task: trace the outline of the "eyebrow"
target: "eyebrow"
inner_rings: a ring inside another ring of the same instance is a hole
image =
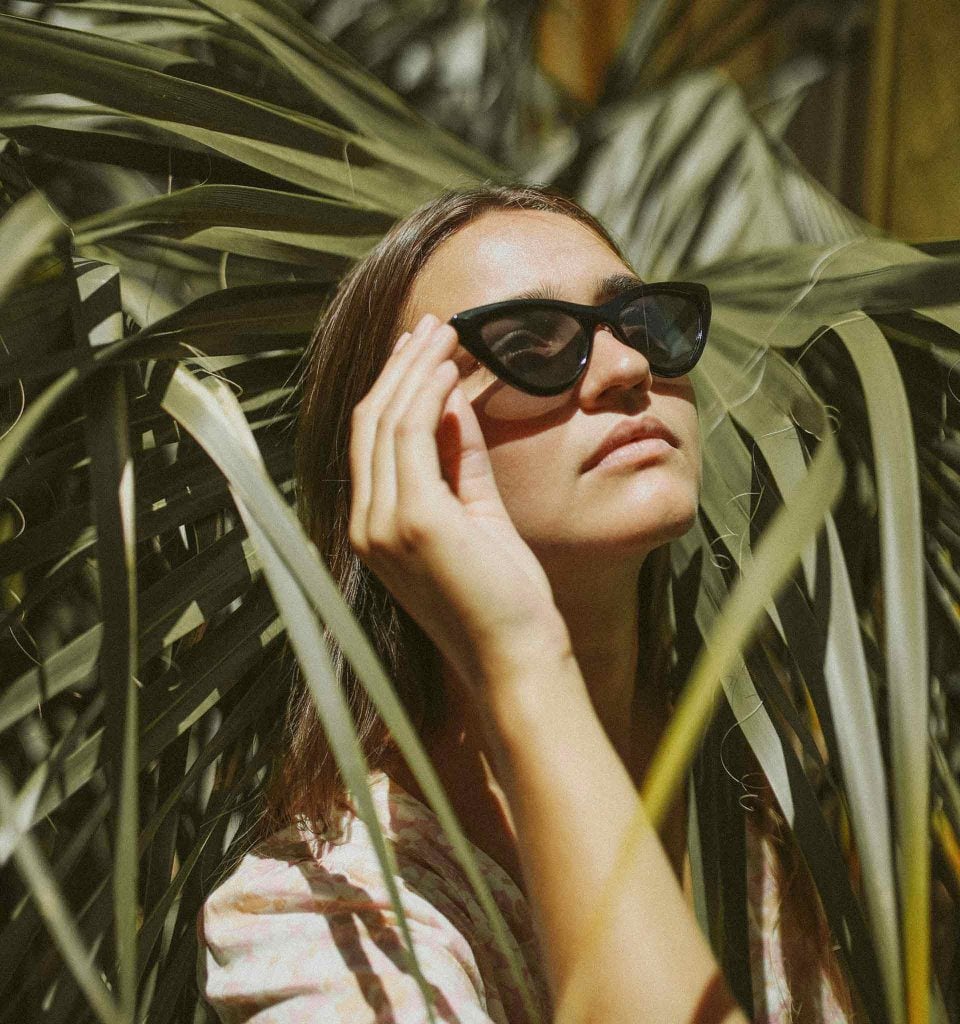
[[[596,302],[602,302],[644,283],[642,279],[633,274],[618,273],[597,279],[594,286],[594,294]],[[547,282],[510,297],[507,301],[526,299],[553,300],[558,301],[562,299],[560,286],[553,282]]]

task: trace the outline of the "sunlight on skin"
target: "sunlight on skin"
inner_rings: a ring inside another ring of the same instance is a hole
[[[527,395],[504,383],[460,347],[455,360],[462,373],[461,386],[472,403],[488,446],[497,485],[520,533],[538,553],[564,548],[601,550],[631,561],[636,571],[649,550],[684,533],[694,521],[699,497],[701,468],[697,413],[690,377],[652,378],[646,358],[600,327],[596,332],[593,355],[584,375],[570,392],[548,398]],[[592,305],[602,299],[594,293],[596,280],[615,273],[633,273],[599,236],[574,219],[553,212],[500,210],[487,213],[458,231],[435,251],[414,283],[404,320],[407,328],[429,311],[444,322],[461,310],[509,298],[538,285],[552,285],[562,300]],[[641,471],[581,471],[582,465],[618,421],[653,413],[673,431],[681,444],[664,458],[645,465]]]

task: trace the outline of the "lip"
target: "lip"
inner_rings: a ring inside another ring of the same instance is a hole
[[[679,448],[679,441],[674,433],[661,421],[656,417],[648,414],[636,420],[626,420],[619,423],[607,434],[600,445],[581,467],[581,472],[586,473],[600,464],[607,455],[623,446],[637,441],[655,438],[662,439],[674,448]]]

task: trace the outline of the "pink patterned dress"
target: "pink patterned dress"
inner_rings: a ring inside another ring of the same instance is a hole
[[[420,988],[407,967],[401,934],[365,824],[351,814],[343,841],[327,844],[292,826],[255,847],[207,900],[198,919],[200,946],[198,977],[200,990],[224,1024],[424,1024],[429,1020]],[[495,944],[491,928],[433,812],[380,771],[370,774],[374,804],[385,836],[392,842],[399,870],[397,883],[422,972],[434,992],[435,1019],[450,1024],[532,1024],[506,961]],[[752,825],[748,829],[748,915],[758,1024],[786,1024],[791,1021],[830,1024],[853,1022],[846,985],[838,970],[821,969],[803,942],[822,942],[824,935],[784,928],[775,852]],[[527,901],[508,873],[476,846],[473,853],[502,914],[541,1022],[550,1021],[550,1003]]]

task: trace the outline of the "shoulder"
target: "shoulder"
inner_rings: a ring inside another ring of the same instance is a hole
[[[198,919],[198,978],[204,995],[224,1022],[252,1021],[291,1024],[296,1021],[359,1022],[389,1019],[399,1024],[416,1024],[429,1018],[375,849],[363,823],[354,817],[340,843],[328,844],[293,825],[253,848],[205,902]],[[435,994],[438,1020],[446,1009],[464,1024],[506,1021],[496,970],[491,973],[486,938],[470,897],[463,890],[462,880],[449,872],[442,849],[431,846],[428,822],[418,821],[415,807],[384,802],[381,792],[377,812],[400,869],[394,878],[420,967]]]
[[[378,938],[384,951],[392,946],[385,934],[394,932],[397,921],[392,901],[373,845],[360,822],[354,822],[342,843],[328,844],[293,826],[255,846],[204,903],[201,914],[203,938],[213,956],[225,959],[255,955],[259,966],[265,949],[272,944],[296,949],[302,957],[315,954],[332,941],[342,954],[360,933]],[[470,947],[456,941],[458,933],[435,905],[442,901],[445,880],[426,866],[394,876],[405,916],[420,927],[444,936],[446,941],[467,959]]]

